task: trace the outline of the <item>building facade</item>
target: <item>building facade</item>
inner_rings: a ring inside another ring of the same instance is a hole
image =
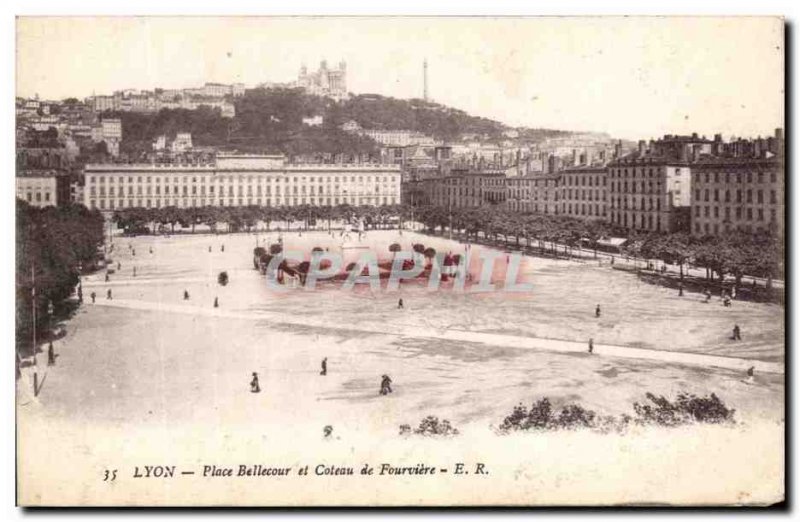
[[[136,207],[140,208],[222,206],[284,206],[309,205],[330,206],[342,204],[383,206],[400,203],[401,173],[399,167],[392,165],[349,165],[287,164],[284,156],[234,154],[218,156],[213,164],[183,166],[148,164],[136,165],[106,164],[86,165],[85,172],[84,205],[104,211]]]
[[[604,167],[587,167],[568,168],[562,172],[560,177],[561,207],[561,214],[581,219],[600,220],[608,220],[609,216],[608,211],[609,192],[608,188],[608,169]]]
[[[560,188],[560,174],[535,173],[522,176],[506,177],[505,182],[506,192],[505,205],[508,210],[527,213],[559,214]]]
[[[16,197],[33,206],[42,207],[64,205],[70,203],[70,190],[69,177],[62,172],[53,170],[18,171],[16,178]]]
[[[642,152],[629,155],[610,162],[608,170],[609,198],[608,205],[609,221],[626,229],[653,232],[674,232],[684,230],[688,231],[689,225],[688,221],[691,203],[691,170],[688,163],[658,155],[653,155]]]
[[[754,232],[774,231],[778,234],[784,234],[784,169],[779,156],[768,158],[703,158],[692,166],[692,186],[693,192],[691,216],[691,231],[694,236],[717,235],[738,229]]]

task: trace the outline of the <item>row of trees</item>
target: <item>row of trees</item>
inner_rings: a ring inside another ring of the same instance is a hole
[[[286,230],[299,221],[305,229],[316,227],[330,228],[333,222],[363,220],[367,228],[384,228],[397,225],[402,227],[404,222],[412,219],[423,224],[433,233],[451,232],[468,240],[476,241],[481,237],[491,241],[530,247],[537,246],[543,252],[569,255],[577,247],[598,249],[598,240],[611,237],[629,238],[624,253],[633,257],[661,261],[680,266],[681,277],[687,265],[705,268],[710,279],[721,279],[731,274],[738,284],[746,274],[770,279],[782,275],[783,244],[780,238],[767,234],[736,231],[720,236],[695,237],[685,233],[654,233],[632,232],[611,224],[596,220],[583,220],[565,216],[515,212],[496,208],[447,208],[435,206],[412,207],[399,205],[377,207],[341,205],[332,207],[303,205],[278,207],[219,207],[135,209],[119,210],[114,215],[114,221],[129,232],[157,232],[159,228],[174,232],[176,226],[194,229],[195,225],[204,224],[216,232],[222,223],[227,231],[251,230],[255,227],[277,223]]]
[[[64,300],[69,297],[79,280],[79,267],[91,270],[98,258],[98,250],[103,242],[103,219],[99,211],[91,211],[80,205],[36,208],[17,198],[16,207],[16,328],[17,349],[26,354],[31,350],[34,306],[38,318],[46,319],[50,302],[57,310]],[[47,321],[42,320],[37,326],[40,331],[47,326]]]
[[[583,220],[565,216],[515,212],[494,208],[464,208],[422,207],[417,212],[417,219],[432,231],[451,230],[477,240],[480,234],[494,241],[513,242],[519,246],[523,240],[527,246],[538,245],[543,251],[548,247],[554,252],[561,246],[568,255],[573,248],[588,247],[596,249],[600,239],[612,237],[627,238],[627,244],[622,248],[625,254],[634,257],[661,261],[679,266],[681,278],[687,265],[705,268],[709,279],[722,279],[727,275],[733,276],[738,287],[744,274],[770,279],[782,276],[784,251],[781,238],[768,233],[735,230],[723,235],[696,237],[685,232],[663,233],[630,231],[615,225],[596,220]]]
[[[346,204],[335,206],[298,205],[294,206],[234,206],[224,207],[212,206],[183,208],[179,207],[143,208],[133,208],[117,210],[112,217],[114,222],[128,233],[142,233],[175,232],[176,227],[190,228],[194,233],[197,225],[204,225],[210,228],[212,232],[226,232],[249,231],[257,227],[270,227],[273,223],[285,229],[289,229],[299,221],[304,229],[323,227],[327,229],[332,227],[334,222],[363,220],[368,229],[386,228],[400,220],[408,220],[411,215],[411,208],[401,205],[377,206],[354,206]]]

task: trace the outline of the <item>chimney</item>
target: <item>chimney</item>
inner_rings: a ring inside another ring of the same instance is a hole
[[[680,145],[680,161],[684,162],[688,162],[689,156],[688,145],[684,143]]]
[[[699,153],[699,147],[693,147],[692,150],[692,162],[696,162],[698,161]]]
[[[577,166],[578,164],[578,150],[576,149],[572,149],[572,164],[573,166]]]
[[[621,156],[621,149],[622,145],[621,140],[618,140],[614,147],[614,158],[618,160]]]
[[[646,149],[646,144],[645,140],[639,140],[638,145],[638,152],[640,156],[644,156]]]

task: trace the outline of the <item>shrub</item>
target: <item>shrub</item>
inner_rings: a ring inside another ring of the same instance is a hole
[[[416,435],[431,436],[454,436],[459,434],[459,431],[453,427],[449,421],[445,419],[440,420],[437,416],[427,416],[420,422],[419,426],[412,431],[410,424],[402,424],[399,428],[400,435],[408,435],[412,433]]]
[[[594,411],[588,410],[577,404],[568,404],[556,415],[548,398],[543,398],[532,404],[530,410],[521,404],[515,407],[511,414],[505,418],[500,426],[501,431],[517,431],[569,429],[586,428],[594,428],[596,424],[596,415]]]
[[[727,408],[723,402],[713,393],[706,397],[698,397],[694,394],[680,393],[674,403],[661,396],[656,396],[647,392],[646,397],[653,405],[647,404],[634,403],[634,411],[636,415],[634,422],[641,425],[648,425],[675,426],[695,422],[717,424],[733,422],[734,409]]]
[[[651,393],[646,394],[649,403],[633,403],[635,417],[625,414],[618,417],[612,416],[599,416],[593,411],[576,404],[567,404],[556,414],[548,398],[539,399],[528,408],[521,404],[515,406],[511,413],[505,417],[499,428],[501,432],[522,431],[540,431],[570,429],[590,429],[602,432],[620,431],[631,424],[643,426],[655,425],[669,427],[679,426],[694,423],[718,424],[733,423],[735,410],[727,407],[714,393],[704,398],[681,392],[673,403],[662,396],[657,396]]]
[[[229,279],[228,275],[226,271],[223,271],[219,273],[217,280],[219,285],[224,286],[228,285]]]

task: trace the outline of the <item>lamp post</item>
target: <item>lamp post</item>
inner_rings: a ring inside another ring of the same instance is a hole
[[[36,353],[37,349],[36,330],[36,296],[35,275],[35,271],[33,263],[31,267],[32,284],[32,288],[31,292],[32,298],[32,322],[33,326],[32,331],[33,358],[34,366],[36,365]]]
[[[452,240],[452,212],[450,209],[449,214],[449,239]]]

